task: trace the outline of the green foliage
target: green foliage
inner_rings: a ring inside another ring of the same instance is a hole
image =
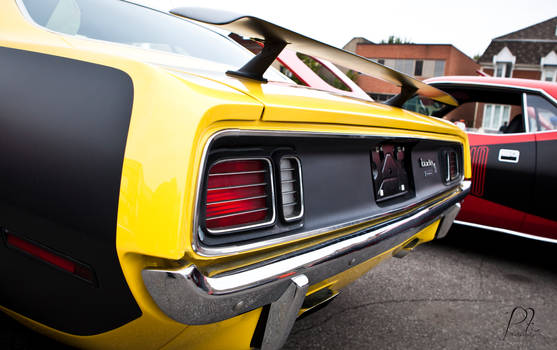
[[[358,72],[351,70],[349,70],[346,74],[351,80],[357,83],[358,78],[359,74]]]
[[[402,39],[401,38],[394,35],[390,35],[387,40],[388,41],[383,40],[379,43],[384,44],[412,44],[412,42],[406,38]]]
[[[327,83],[332,86],[338,89],[346,91],[351,91],[349,87],[345,84],[337,77],[330,71],[319,62],[310,56],[297,52],[297,57],[301,60],[313,71],[322,79]]]

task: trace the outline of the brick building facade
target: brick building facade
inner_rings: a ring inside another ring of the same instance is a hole
[[[422,80],[436,76],[449,75],[475,75],[480,66],[472,59],[450,44],[375,44],[363,38],[355,38],[343,47],[364,57],[372,59],[397,70]],[[357,84],[373,98],[379,100],[385,100],[399,92],[399,88],[369,76],[359,75]]]

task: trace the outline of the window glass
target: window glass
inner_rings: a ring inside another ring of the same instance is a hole
[[[159,50],[182,54],[239,67],[246,63],[252,56],[249,52],[217,33],[189,21],[180,19],[174,16],[122,1],[92,0],[22,0],[31,18],[38,24],[54,31],[100,40],[108,41],[146,48]]]
[[[444,75],[445,63],[445,61],[441,60],[436,60],[434,66],[434,76],[440,76]]]
[[[497,65],[496,63],[495,77],[503,77],[504,75],[504,71],[505,67],[502,63],[498,63]]]
[[[482,127],[485,131],[490,132],[503,132],[508,125],[510,118],[511,105],[500,105],[486,104],[484,107],[484,111],[482,121]]]
[[[557,74],[557,69],[546,68],[543,70],[542,79],[542,80],[550,82],[556,82]]]
[[[534,120],[533,124],[537,126],[534,130],[540,131],[555,130],[557,129],[557,108],[543,97],[538,95],[532,95],[527,95],[527,100],[528,116],[529,120]]]
[[[411,75],[414,73],[414,60],[408,59],[399,59],[395,60],[395,66],[394,68],[399,71],[406,74]]]
[[[414,75],[417,76],[422,76],[423,65],[423,61],[421,60],[417,60],[415,63]]]
[[[425,77],[433,77],[434,75],[435,61],[433,60],[424,60],[423,63],[422,76]]]
[[[340,89],[346,91],[353,91],[328,68],[312,57],[298,52],[296,54],[300,60],[301,60],[311,69],[322,79],[327,83],[335,88]]]
[[[404,109],[415,112],[430,116],[435,115],[439,111],[447,107],[447,105],[441,103],[428,98],[423,96],[416,95],[410,99],[405,102],[402,107]]]
[[[279,71],[286,76],[291,79],[297,84],[300,85],[307,86],[307,84],[299,78],[296,74],[283,64],[279,63]]]
[[[496,63],[495,73],[495,77],[511,77],[512,69],[512,63],[510,62],[500,62]]]

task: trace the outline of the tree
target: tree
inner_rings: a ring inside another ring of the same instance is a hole
[[[383,40],[379,43],[384,44],[412,44],[412,42],[406,38],[402,39],[401,38],[394,35],[390,35],[387,40],[388,41]]]
[[[358,72],[351,70],[349,70],[346,74],[351,80],[357,83],[357,81],[359,74]]]

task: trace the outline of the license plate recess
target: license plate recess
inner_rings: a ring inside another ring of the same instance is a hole
[[[375,198],[377,202],[381,202],[407,194],[411,190],[407,167],[407,159],[409,159],[408,151],[406,147],[402,145],[390,144],[384,144],[371,150],[371,164]]]

